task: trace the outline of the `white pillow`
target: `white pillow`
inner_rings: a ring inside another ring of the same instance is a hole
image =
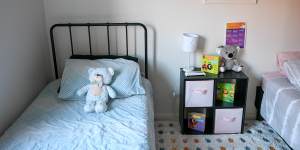
[[[100,59],[96,60],[78,59],[67,59],[65,62],[65,67],[63,72],[63,76],[62,76],[60,89],[58,97],[65,100],[83,100],[84,96],[79,97],[76,93],[77,90],[86,85],[90,83],[89,79],[88,70],[89,68],[106,67],[110,67],[114,69],[115,73],[112,81],[111,86],[116,92],[118,98],[124,98],[129,97],[134,95],[145,94],[145,91],[142,85],[142,80],[141,78],[139,65],[133,61],[120,58],[121,59]]]

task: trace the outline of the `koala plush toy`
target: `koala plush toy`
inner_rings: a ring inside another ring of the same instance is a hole
[[[87,85],[83,87],[77,91],[77,95],[82,96],[80,95],[86,94],[86,103],[84,107],[84,111],[87,112],[98,112],[96,113],[105,112],[107,109],[107,103],[110,97],[111,98],[115,98],[116,94],[114,90],[108,85],[112,80],[112,78],[114,74],[114,70],[111,68],[91,68],[88,70],[89,76],[90,84]]]
[[[238,72],[242,71],[243,66],[240,64],[237,58],[238,53],[240,49],[240,47],[238,46],[219,46],[217,50],[217,52],[222,58],[221,63],[220,72],[225,72],[227,70],[232,70],[236,72]]]

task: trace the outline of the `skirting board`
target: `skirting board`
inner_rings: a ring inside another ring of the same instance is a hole
[[[156,113],[155,116],[155,120],[158,121],[178,121],[178,117],[179,117],[177,113],[176,115],[173,113]]]
[[[244,117],[248,120],[255,120],[256,118],[256,113],[246,113],[246,117]]]
[[[257,0],[203,0],[203,3],[206,4],[257,4]]]
[[[158,121],[178,121],[179,116],[178,116],[177,112],[176,114],[172,113],[156,113],[155,116],[155,120]],[[256,116],[256,114],[254,113],[250,113],[246,114],[246,119],[251,120],[255,120]]]

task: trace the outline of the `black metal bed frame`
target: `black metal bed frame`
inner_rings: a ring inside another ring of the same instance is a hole
[[[58,79],[58,69],[57,64],[56,53],[54,35],[54,29],[57,27],[63,27],[68,28],[70,41],[71,53],[72,54],[70,58],[79,59],[88,59],[109,58],[113,59],[117,58],[123,58],[136,61],[137,62],[138,60],[135,54],[134,58],[133,56],[129,56],[128,43],[128,27],[131,26],[139,26],[143,28],[144,32],[144,41],[145,53],[144,57],[145,66],[144,71],[145,69],[145,77],[148,78],[148,48],[147,29],[145,25],[141,23],[68,23],[64,24],[54,24],[50,29],[50,37],[52,50],[52,54],[55,73],[55,78]],[[120,27],[125,27],[126,41],[126,54],[125,56],[121,56],[111,55],[110,40],[110,28],[111,26]],[[92,43],[91,34],[91,27],[97,27],[98,26],[106,27],[106,32],[107,38],[108,50],[107,48],[108,55],[93,55]],[[89,55],[78,55],[74,54],[73,39],[72,31],[72,27],[87,27],[88,32],[89,50]]]

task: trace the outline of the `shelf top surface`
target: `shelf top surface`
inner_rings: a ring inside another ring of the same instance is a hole
[[[184,77],[185,80],[198,80],[215,79],[248,79],[247,75],[242,72],[227,71],[223,73],[219,73],[218,75],[214,74],[206,73],[206,75],[204,76],[192,76],[188,77],[184,75],[184,72],[183,69],[179,69],[181,70],[181,74],[185,76]]]

